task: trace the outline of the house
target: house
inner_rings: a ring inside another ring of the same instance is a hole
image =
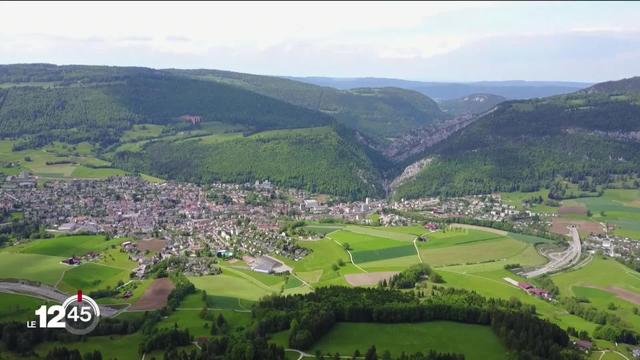
[[[584,340],[579,340],[574,343],[575,347],[586,352],[588,352],[593,346],[593,345],[590,341]]]
[[[78,265],[81,263],[81,259],[79,257],[73,256],[74,257],[70,257],[62,261],[62,262],[67,264],[70,265]]]

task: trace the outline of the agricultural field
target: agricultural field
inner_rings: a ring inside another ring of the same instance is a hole
[[[118,268],[100,264],[92,263],[86,263],[75,267],[65,272],[63,279],[59,286],[60,289],[69,293],[73,293],[78,289],[83,289],[83,291],[88,292],[96,290],[116,287],[119,281],[128,282],[130,270],[128,269]]]
[[[47,301],[30,296],[15,294],[4,294],[0,294],[0,322],[11,321],[23,321],[32,320],[34,317],[34,311],[42,305],[47,303]]]
[[[109,168],[110,163],[94,157],[92,146],[87,143],[72,145],[56,142],[42,148],[13,151],[14,140],[0,140],[0,173],[7,175],[13,175],[25,170],[42,178],[104,178],[109,176],[125,174],[122,170]]]
[[[357,348],[363,355],[369,347],[375,344],[379,357],[386,351],[389,351],[393,357],[399,357],[402,352],[409,353],[421,352],[426,353],[431,350],[464,354],[466,359],[474,360],[495,359],[507,359],[507,351],[489,327],[485,326],[435,321],[434,322],[403,324],[347,323],[337,323],[330,332],[315,343],[310,353],[318,351],[333,354],[337,352],[343,355],[352,355]]]
[[[102,235],[71,235],[69,236],[58,236],[53,238],[34,240],[22,245],[13,247],[8,251],[30,254],[36,254],[61,257],[80,256],[90,252],[101,252],[118,247],[124,241],[124,238],[119,238],[108,240]]]
[[[22,279],[39,282],[51,285],[55,285],[61,278],[64,271],[71,268],[61,262],[64,258],[35,254],[25,254],[4,252],[0,252],[0,278],[5,279]],[[29,267],[24,265],[29,263]]]

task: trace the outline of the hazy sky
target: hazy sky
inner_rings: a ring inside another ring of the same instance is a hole
[[[442,81],[505,80],[509,79],[599,81],[640,75],[640,2],[520,3],[246,3],[237,4],[215,3],[26,3],[0,2],[0,63],[45,62],[61,64],[87,64],[132,65],[160,68],[213,68],[264,74],[304,76],[370,76]]]

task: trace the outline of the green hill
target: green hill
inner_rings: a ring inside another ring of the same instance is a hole
[[[615,174],[638,174],[640,162],[640,94],[631,92],[622,92],[613,84],[607,84],[607,92],[587,90],[568,95],[525,101],[512,101],[500,104],[496,110],[484,116],[439,144],[432,150],[433,162],[422,170],[414,179],[400,186],[396,193],[397,197],[414,197],[439,194],[446,195],[485,193],[496,191],[533,191],[552,182],[560,177],[569,179],[587,188],[599,184],[607,184]]]
[[[361,148],[349,140],[349,131],[328,127],[302,129],[267,131],[244,137],[240,134],[236,137],[217,135],[185,140],[171,141],[162,140],[149,143],[140,152],[123,151],[116,153],[114,162],[117,166],[130,170],[143,172],[164,178],[201,183],[216,181],[244,183],[267,179],[278,185],[300,188],[315,192],[334,194],[350,198],[362,198],[366,196],[382,195],[379,175],[372,162]]]
[[[333,121],[329,116],[233,86],[220,83],[182,77],[151,69],[83,66],[59,66],[35,64],[31,65],[9,65],[0,67],[0,132],[6,136],[30,136],[36,144],[43,144],[56,139],[75,143],[86,140],[105,145],[117,142],[122,133],[136,123],[166,124],[176,126],[185,124],[179,118],[184,115],[198,115],[203,123],[216,122],[245,125],[250,130],[297,128],[327,125]]]
[[[329,87],[323,87],[278,77],[247,74],[215,70],[167,70],[174,74],[184,75],[199,79],[205,79],[217,82],[233,85],[284,101],[291,104],[322,112],[333,117],[341,124],[361,131],[370,136],[376,137],[380,139],[399,135],[411,129],[424,126],[442,120],[446,119],[450,116],[442,112],[435,101],[416,91],[390,87],[376,88],[361,88],[349,90],[340,90]]]

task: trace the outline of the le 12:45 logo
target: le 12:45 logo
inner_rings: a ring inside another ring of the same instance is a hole
[[[91,298],[87,296],[83,296],[82,291],[78,290],[77,296],[72,296],[68,298],[60,305],[55,305],[51,306],[43,305],[34,312],[38,319],[27,322],[27,327],[32,328],[63,328],[72,334],[83,335],[90,333],[98,325],[100,318],[100,309],[96,302]]]

